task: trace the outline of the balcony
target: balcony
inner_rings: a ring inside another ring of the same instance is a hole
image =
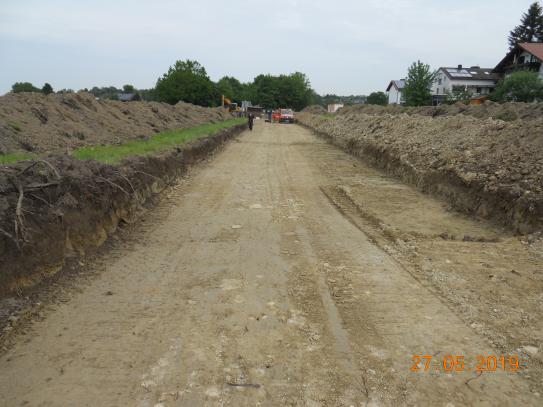
[[[504,67],[504,71],[505,75],[509,75],[516,72],[523,71],[528,71],[539,72],[541,67],[541,62],[532,62],[528,63],[516,64],[511,64],[507,66]]]

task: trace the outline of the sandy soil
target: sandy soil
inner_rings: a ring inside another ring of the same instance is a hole
[[[300,127],[257,123],[254,131],[231,143],[209,164],[195,170],[190,178],[179,183],[134,233],[129,242],[118,242],[111,250],[87,266],[95,272],[68,290],[60,303],[46,305],[38,319],[7,348],[0,358],[0,392],[3,405],[77,406],[116,405],[157,406],[229,405],[233,406],[276,405],[324,406],[405,405],[460,406],[541,405],[543,388],[541,362],[542,260],[540,242],[525,242],[492,227],[449,212],[446,205],[376,172]],[[473,371],[476,354],[497,355],[518,354],[523,362],[520,372],[486,372],[479,376]],[[470,371],[445,373],[438,362],[447,355],[464,355]],[[428,372],[411,372],[412,355],[433,355],[435,361]]]

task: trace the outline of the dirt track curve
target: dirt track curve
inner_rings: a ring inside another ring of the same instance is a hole
[[[496,254],[492,272],[499,280],[504,261],[522,262],[521,279],[541,265],[516,239],[493,228],[449,213],[444,205],[370,169],[298,126],[257,123],[252,133],[247,132],[184,180],[147,216],[134,244],[118,244],[92,265],[98,272],[67,295],[65,302],[47,307],[45,314],[0,357],[0,404],[7,406],[257,406],[327,406],[406,405],[458,406],[541,405],[539,368],[525,367],[532,374],[504,372],[444,372],[437,362],[446,355],[466,355],[466,366],[473,369],[476,354],[498,355],[512,344],[491,339],[501,329],[469,295],[473,282],[447,279]],[[434,355],[436,361],[428,372],[411,372],[412,354]],[[531,291],[518,282],[502,289],[524,291],[523,301],[529,301]],[[465,295],[464,307],[474,306],[471,315],[451,298]],[[532,320],[530,329],[538,329],[533,339],[540,340],[540,322]],[[425,271],[433,260],[436,272],[436,282]],[[453,235],[475,238],[454,240]],[[482,277],[488,285],[488,271]],[[445,287],[459,289],[452,294]]]

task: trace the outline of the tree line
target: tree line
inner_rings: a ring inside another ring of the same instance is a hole
[[[158,79],[154,88],[150,89],[137,89],[131,85],[125,85],[120,89],[113,86],[105,87],[96,87],[81,89],[92,94],[97,98],[117,100],[120,93],[129,93],[134,95],[133,100],[155,101],[175,104],[180,101],[208,107],[219,106],[223,96],[234,102],[240,103],[244,100],[251,101],[253,105],[259,105],[265,108],[287,107],[300,110],[309,105],[319,103],[320,96],[312,89],[309,80],[305,74],[299,72],[277,75],[264,74],[258,75],[252,82],[243,83],[234,77],[226,76],[215,82],[211,80],[205,69],[198,61],[188,60],[178,60]],[[41,92],[46,94],[53,93],[52,87],[47,83],[41,90],[28,82],[17,82],[12,87],[13,93],[28,92]],[[62,93],[69,93],[74,91],[66,88]]]

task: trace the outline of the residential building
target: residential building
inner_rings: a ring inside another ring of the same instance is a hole
[[[388,104],[404,104],[403,94],[403,90],[405,86],[405,82],[404,78],[399,80],[392,80],[389,84],[386,90],[388,94]]]
[[[447,95],[455,91],[464,91],[470,94],[473,99],[485,96],[491,93],[495,87],[500,75],[494,72],[492,68],[481,68],[478,66],[465,67],[459,65],[456,67],[442,67],[438,69],[436,79],[431,88],[431,91],[434,105],[441,104]]]
[[[495,73],[507,76],[515,72],[525,70],[537,72],[543,79],[543,43],[519,43],[512,49],[508,53],[493,70]]]

